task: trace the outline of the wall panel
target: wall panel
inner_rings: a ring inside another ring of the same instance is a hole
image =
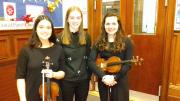
[[[0,56],[0,60],[3,59],[9,58],[10,56],[10,39],[9,41],[8,36],[1,36],[0,39],[0,51],[1,49]]]
[[[15,52],[16,57],[17,56],[21,49],[26,43],[27,45],[27,42],[30,36],[28,35],[16,35],[15,37],[14,35],[13,42],[14,40]]]
[[[180,52],[179,54],[180,50],[180,33],[175,33],[174,38],[173,36],[172,51],[171,58],[170,73],[169,89],[168,94],[169,100],[167,101],[175,101],[172,99],[176,99],[176,101],[180,101],[180,67],[179,69],[180,65]]]

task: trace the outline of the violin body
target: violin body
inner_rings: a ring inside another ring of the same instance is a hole
[[[107,60],[106,60],[102,58],[98,58],[96,61],[96,65],[100,68],[101,68],[102,71],[109,73],[117,73],[121,70],[121,66],[120,62],[121,64],[121,59],[119,57],[113,56],[111,57]]]
[[[50,101],[57,101],[56,98],[58,95],[59,97],[59,87],[57,83],[55,82],[50,82],[50,91],[51,95],[50,93],[51,98]],[[47,96],[48,92],[48,84],[46,83],[45,82],[44,86],[44,97],[45,101],[49,101],[48,98],[48,94]],[[42,88],[43,90],[43,88],[42,84],[41,86],[40,84],[39,91],[40,96],[42,99],[43,93],[42,91],[43,91]]]
[[[129,63],[127,64],[131,63],[135,63],[135,65],[142,65],[140,64],[144,61],[143,58],[139,58],[139,56],[134,57],[133,55],[133,59],[127,60],[122,61],[119,57],[115,56],[111,56],[113,57],[108,58],[108,60],[102,59],[104,58],[97,58],[96,63],[97,67],[101,68],[101,70],[108,73],[113,73],[111,74],[116,73],[118,73],[121,69],[121,64],[124,64]]]

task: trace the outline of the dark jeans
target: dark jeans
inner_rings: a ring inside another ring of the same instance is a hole
[[[63,101],[73,101],[73,97],[75,94],[75,101],[86,101],[87,99],[89,88],[89,80],[73,81],[64,81],[66,80],[62,81],[61,90],[62,88],[62,95]]]

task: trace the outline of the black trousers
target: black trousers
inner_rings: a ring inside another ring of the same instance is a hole
[[[102,79],[98,79],[98,87],[100,96],[100,100],[103,101],[129,101],[129,92],[128,79],[126,75],[125,77],[121,78],[117,81],[117,84],[111,87],[108,86],[104,84],[101,80]],[[111,89],[111,92],[108,91]]]
[[[87,99],[89,88],[89,80],[73,81],[69,81],[63,80],[61,83],[62,95],[63,101],[73,101],[73,98],[75,94],[75,101],[86,101]]]

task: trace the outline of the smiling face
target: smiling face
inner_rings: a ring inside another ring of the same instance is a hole
[[[113,35],[114,34],[118,31],[118,26],[119,28],[118,22],[118,18],[115,16],[109,16],[111,17],[106,17],[104,27],[105,27],[105,31],[109,34]]]
[[[36,31],[38,36],[40,40],[48,40],[50,37],[52,33],[52,28],[51,23],[47,20],[43,20],[38,23]]]
[[[69,23],[69,27],[71,32],[75,32],[78,31],[82,21],[82,17],[80,12],[76,10],[75,10],[71,12],[70,13],[68,17],[67,22]]]

